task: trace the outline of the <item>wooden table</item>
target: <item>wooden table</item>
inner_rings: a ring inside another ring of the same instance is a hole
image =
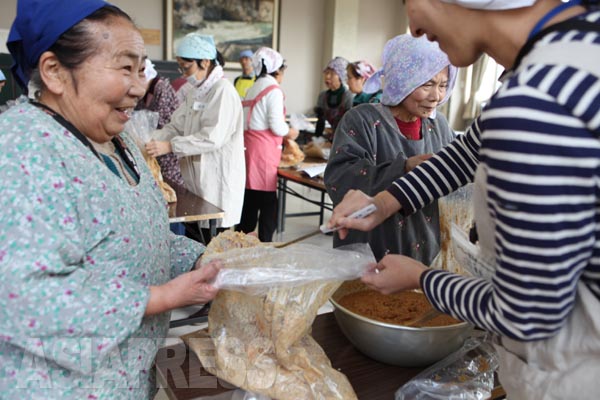
[[[196,195],[182,186],[176,184],[170,181],[165,181],[176,191],[177,202],[169,204],[169,223],[188,222],[193,222],[197,221],[208,220],[211,237],[216,236],[216,220],[224,217],[224,211],[211,203]]]
[[[346,375],[353,387],[359,399],[372,400],[392,400],[396,390],[422,370],[421,368],[405,368],[383,364],[373,360],[360,353],[345,337],[339,328],[332,312],[317,316],[313,325],[312,336],[322,347],[332,362],[332,366]],[[190,400],[205,396],[212,396],[232,390],[231,386],[211,375],[203,369],[195,354],[190,354],[184,344],[180,344],[163,348],[157,354],[156,365],[158,378],[163,385],[170,400]]]
[[[332,204],[325,202],[325,196],[327,192],[322,178],[311,178],[304,173],[292,168],[278,168],[278,187],[277,191],[278,201],[277,226],[277,232],[282,233],[285,229],[285,217],[295,217],[319,215],[319,227],[323,222],[324,209],[333,210]],[[287,193],[319,207],[318,211],[311,212],[291,213],[285,213]],[[288,187],[290,181],[316,190],[320,192],[320,201],[316,201],[308,198]]]

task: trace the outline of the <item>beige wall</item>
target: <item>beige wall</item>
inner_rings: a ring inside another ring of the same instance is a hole
[[[280,21],[279,50],[285,57],[289,66],[282,86],[285,92],[288,113],[306,113],[312,110],[318,93],[322,88],[322,70],[333,50],[337,49],[341,52],[335,54],[352,60],[367,59],[377,66],[381,65],[381,54],[383,46],[388,39],[406,30],[406,24],[401,1],[394,0],[280,0]],[[113,3],[132,15],[140,28],[149,29],[163,29],[163,0],[113,0]],[[0,5],[0,29],[9,29],[16,12],[16,0],[1,0]],[[148,46],[148,55],[154,59],[163,59],[162,45],[160,46]],[[226,75],[231,78],[237,75],[238,71],[227,71]],[[345,26],[357,22],[356,26]]]

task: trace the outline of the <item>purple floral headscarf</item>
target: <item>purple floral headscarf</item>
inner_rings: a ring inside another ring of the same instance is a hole
[[[438,105],[445,103],[452,93],[457,75],[457,68],[451,65],[447,55],[441,50],[436,42],[431,42],[424,37],[416,38],[408,34],[397,36],[386,43],[383,54],[383,68],[378,71],[367,80],[363,89],[367,93],[374,93],[381,89],[382,83],[382,75],[384,78],[382,100],[383,105],[393,106],[398,105],[415,90],[431,79],[446,67],[448,67],[448,86],[445,97]]]
[[[371,77],[375,72],[376,71],[372,64],[365,60],[361,60],[350,64],[356,73],[361,77],[367,79]]]
[[[342,83],[345,84],[347,80],[347,70],[348,61],[342,57],[336,57],[329,62],[323,71],[324,73],[328,69],[334,70],[339,77]]]

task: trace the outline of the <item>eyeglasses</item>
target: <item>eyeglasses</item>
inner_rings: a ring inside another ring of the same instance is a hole
[[[183,73],[189,71],[194,66],[195,62],[195,60],[181,57],[178,57],[177,60],[179,73]]]

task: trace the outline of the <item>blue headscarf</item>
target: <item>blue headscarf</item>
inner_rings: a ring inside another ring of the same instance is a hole
[[[11,28],[7,42],[7,46],[13,58],[14,63],[11,68],[13,75],[21,87],[26,90],[32,70],[36,68],[41,54],[53,45],[63,33],[100,8],[112,5],[102,0],[17,0],[17,14]]]
[[[5,81],[6,79],[6,78],[2,70],[0,70],[0,82]]]
[[[188,34],[182,38],[177,47],[176,54],[179,57],[196,60],[213,60],[217,58],[217,50],[215,45],[214,38],[210,35],[205,35],[194,32]]]

